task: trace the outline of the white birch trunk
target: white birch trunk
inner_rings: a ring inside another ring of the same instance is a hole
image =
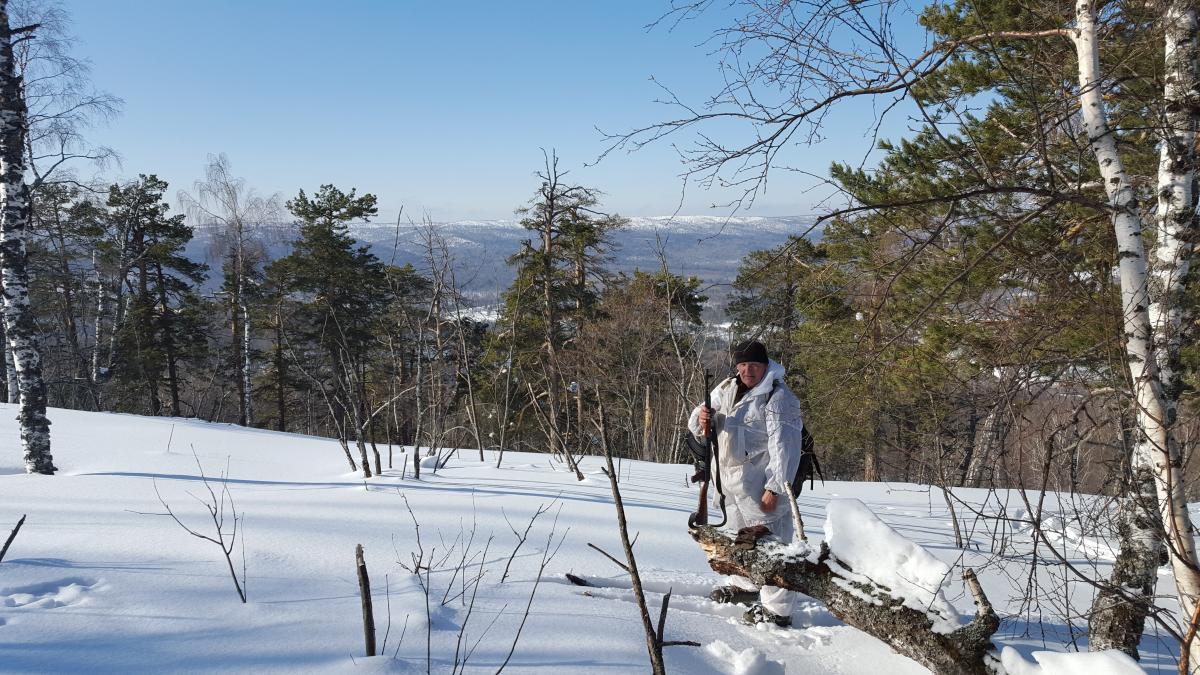
[[[1189,279],[1197,229],[1195,181],[1197,116],[1195,103],[1200,95],[1200,77],[1197,72],[1197,59],[1200,54],[1197,42],[1197,13],[1194,4],[1178,0],[1169,4],[1164,18],[1165,50],[1164,97],[1164,132],[1160,150],[1155,246],[1150,258],[1149,315],[1154,337],[1155,356],[1163,387],[1167,426],[1174,425],[1179,396],[1183,388],[1179,362],[1184,328],[1188,319],[1183,296],[1184,285]]]
[[[1078,0],[1076,7],[1076,29],[1073,37],[1078,57],[1081,113],[1091,148],[1096,158],[1113,213],[1113,223],[1117,244],[1126,354],[1137,412],[1137,426],[1146,442],[1138,444],[1133,463],[1146,462],[1152,465],[1159,504],[1159,515],[1169,546],[1183,625],[1190,623],[1200,592],[1200,575],[1194,567],[1195,547],[1185,500],[1180,460],[1171,443],[1161,380],[1154,352],[1153,333],[1149,310],[1148,267],[1137,200],[1125,170],[1113,133],[1108,127],[1102,96],[1095,8],[1088,0]],[[1200,663],[1200,643],[1193,642],[1190,649],[1193,669]]]
[[[114,316],[111,322],[108,340],[107,375],[111,375],[116,364],[117,359],[118,337],[123,328],[124,321],[129,309],[128,297],[124,293],[127,276],[129,272],[127,257],[128,242],[123,242],[121,251],[119,272],[114,281]]]
[[[90,279],[91,284],[96,297],[96,312],[93,331],[94,335],[91,357],[91,378],[93,385],[98,385],[102,378],[100,357],[102,337],[103,319],[105,312],[105,291],[99,270],[96,264],[96,256],[93,252],[93,268]],[[100,407],[99,402],[96,407]]]
[[[250,328],[248,307],[244,295],[244,277],[243,258],[239,242],[238,267],[238,310],[242,316],[242,334],[240,338],[242,342],[242,352],[241,375],[243,387],[243,402],[242,400],[244,423],[248,427],[253,426],[252,407],[250,343]]]
[[[13,32],[9,22],[7,0],[0,0],[0,278],[3,282],[5,334],[16,372],[21,405],[18,417],[27,473],[53,474],[55,470],[50,450],[49,421],[46,416],[47,396],[29,301],[26,244],[26,229],[29,217],[29,191],[25,179],[25,138],[27,123],[27,112],[20,79],[16,73],[13,52]]]

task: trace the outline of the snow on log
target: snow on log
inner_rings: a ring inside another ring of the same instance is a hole
[[[1108,650],[1096,652],[1077,652],[1063,653],[1044,651],[1037,651],[1032,654],[1035,663],[1026,662],[1017,651],[1011,647],[1005,647],[1001,654],[1001,662],[1006,675],[1142,675],[1146,672],[1128,655],[1118,650]]]
[[[806,545],[788,545],[765,539],[752,549],[739,549],[732,534],[707,526],[690,530],[693,537],[705,551],[711,568],[720,574],[745,576],[755,582],[797,591],[822,602],[843,622],[883,641],[898,653],[907,656],[939,675],[985,675],[998,660],[991,638],[1000,622],[970,569],[963,576],[976,601],[977,614],[965,625],[940,590],[949,573],[949,567],[884,524],[856,500],[832,500],[825,526],[828,537],[818,550]]]
[[[825,527],[825,542],[834,553],[827,563],[842,577],[834,581],[848,591],[853,591],[853,582],[867,583],[888,589],[890,596],[911,609],[926,613],[933,622],[932,629],[939,633],[951,633],[962,623],[959,613],[942,593],[942,586],[951,576],[950,566],[899,534],[878,518],[858,499],[834,499],[828,503]]]

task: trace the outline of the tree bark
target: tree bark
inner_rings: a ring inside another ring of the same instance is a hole
[[[28,122],[20,78],[16,75],[13,51],[14,29],[9,25],[8,0],[0,0],[0,175],[0,279],[3,283],[5,329],[8,347],[12,354],[21,404],[18,418],[26,468],[29,473],[53,474],[56,470],[51,457],[49,423],[46,416],[47,394],[29,299],[26,242],[26,230],[29,218],[29,195],[25,177],[25,138]],[[29,32],[31,27],[14,32]]]
[[[3,346],[6,389],[6,401],[11,404],[20,404],[20,397],[18,379],[12,351],[7,341],[7,335],[5,335],[5,341]]]
[[[745,576],[760,585],[766,584],[802,593],[824,603],[833,614],[847,624],[883,641],[898,653],[916,661],[938,675],[984,675],[990,673],[986,661],[995,658],[995,649],[990,639],[1001,623],[970,569],[963,576],[977,604],[977,613],[969,623],[948,634],[934,633],[932,621],[925,613],[906,607],[883,585],[847,579],[836,570],[847,565],[839,560],[835,567],[828,564],[833,557],[828,547],[823,544],[816,562],[804,557],[783,554],[783,545],[760,542],[754,549],[744,550],[736,547],[735,540],[717,528],[706,526],[691,530],[691,534],[705,552],[711,568],[720,574]]]
[[[653,461],[651,456],[652,450],[652,445],[653,417],[651,405],[651,394],[649,385],[645,385],[644,390],[642,432],[643,430],[642,445],[642,459],[645,461]]]
[[[102,340],[103,319],[106,312],[106,295],[100,273],[96,260],[96,253],[93,249],[92,258],[92,270],[89,277],[89,282],[96,298],[96,313],[93,328],[93,343],[91,352],[90,377],[95,399],[96,409],[101,411],[102,407],[99,384],[102,378],[100,357]]]
[[[1147,462],[1149,455],[1137,449],[1137,432],[1133,409],[1126,408],[1118,415],[1121,433],[1130,468],[1127,484],[1123,485],[1117,520],[1119,551],[1106,587],[1101,587],[1088,614],[1088,636],[1089,650],[1119,649],[1135,659],[1139,658],[1137,648],[1144,630],[1147,614],[1153,608],[1154,592],[1163,544],[1153,466]]]
[[[994,477],[993,473],[1007,433],[1002,406],[1005,401],[999,401],[991,409],[983,421],[976,426],[970,458],[965,473],[964,486],[980,487],[986,484],[994,484]]]
[[[1197,11],[1194,3],[1178,1],[1169,3],[1163,22],[1165,42],[1164,121],[1164,137],[1160,147],[1155,247],[1151,250],[1148,311],[1154,338],[1154,351],[1163,387],[1168,426],[1174,425],[1179,396],[1184,386],[1180,361],[1180,352],[1186,326],[1190,317],[1183,289],[1190,276],[1197,234],[1195,181],[1197,128],[1200,124],[1197,98],[1200,94],[1200,44],[1197,39],[1198,25]]]

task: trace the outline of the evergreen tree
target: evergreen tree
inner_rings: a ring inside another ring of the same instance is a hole
[[[538,424],[545,430],[550,451],[564,456],[570,469],[583,479],[575,466],[574,450],[568,446],[563,430],[569,427],[581,431],[583,398],[577,384],[574,392],[575,424],[568,425],[568,384],[562,374],[562,351],[592,314],[604,275],[604,253],[611,248],[610,233],[626,223],[618,216],[598,213],[599,193],[592,189],[568,183],[555,155],[548,156],[544,171],[537,174],[542,184],[528,206],[518,210],[522,226],[537,237],[527,242],[508,262],[517,268],[517,277],[505,295],[500,325],[510,325],[512,366],[529,374],[535,373],[536,387],[525,387],[535,399],[529,403],[538,407]]]
[[[115,378],[144,392],[150,414],[156,415],[164,413],[160,390],[164,379],[169,400],[168,414],[182,415],[180,363],[204,344],[200,299],[194,288],[205,279],[207,267],[184,256],[184,248],[194,234],[182,215],[168,216],[170,208],[162,199],[168,184],[154,176],[141,175],[135,183],[111,186],[107,203],[110,219],[116,224],[113,229],[127,234],[129,243],[127,253],[132,263],[127,277],[122,280],[129,293],[128,319],[119,327],[115,338],[118,356]]]
[[[46,355],[45,365],[50,403],[56,406],[97,410],[100,402],[93,366],[94,343],[93,334],[96,309],[97,277],[93,263],[97,245],[104,228],[104,207],[88,191],[58,183],[43,183],[37,190],[33,205],[29,246],[31,279],[30,290],[41,331],[40,340]]]
[[[326,400],[332,420],[352,468],[357,468],[347,446],[352,434],[356,441],[365,476],[372,476],[363,436],[373,413],[366,408],[370,357],[380,331],[380,320],[391,298],[384,265],[364,246],[358,246],[348,232],[348,224],[377,214],[375,195],[357,196],[353,189],[348,194],[327,183],[310,198],[303,190],[285,206],[300,222],[300,236],[289,255],[270,264],[266,274],[303,302],[294,315],[292,334],[297,341],[317,348],[323,357],[318,363],[295,363]],[[295,348],[293,354],[305,353],[302,348]]]

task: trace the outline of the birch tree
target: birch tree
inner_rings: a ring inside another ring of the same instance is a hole
[[[72,55],[71,51],[76,39],[70,32],[70,17],[57,0],[14,0],[10,5],[10,22],[20,25],[38,25],[36,39],[16,40],[13,46],[14,65],[26,106],[25,146],[29,192],[31,238],[36,238],[46,226],[40,217],[55,210],[42,208],[43,192],[51,198],[67,189],[85,192],[91,188],[81,185],[77,172],[81,165],[105,166],[117,155],[112,149],[92,142],[86,136],[88,128],[116,117],[121,107],[121,100],[109,93],[96,90],[89,81],[90,68],[87,62]],[[9,402],[19,403],[16,371],[7,345],[0,341],[6,367]],[[42,353],[48,365],[56,365],[50,348]],[[94,395],[96,367],[87,375]],[[54,373],[46,373],[47,380],[55,381]]]
[[[29,188],[24,177],[27,169],[25,148],[28,119],[21,81],[15,69],[14,43],[32,38],[37,25],[15,27],[10,26],[7,0],[0,0],[0,137],[0,275],[4,289],[4,324],[7,343],[12,353],[20,397],[19,423],[26,470],[30,473],[53,474],[56,470],[52,460],[48,419],[46,414],[47,394],[29,299],[26,246],[26,229],[30,214]]]
[[[1133,394],[1137,405],[1137,424],[1140,435],[1132,462],[1135,472],[1149,471],[1153,476],[1159,514],[1174,575],[1185,630],[1197,625],[1200,575],[1185,494],[1181,456],[1171,433],[1175,412],[1164,389],[1164,376],[1174,377],[1173,364],[1178,362],[1178,334],[1182,311],[1179,294],[1189,269],[1193,246],[1179,237],[1195,230],[1195,211],[1193,194],[1196,115],[1188,101],[1196,97],[1196,10],[1194,4],[1173,0],[1167,4],[1164,20],[1166,48],[1164,94],[1166,121],[1159,168],[1158,248],[1155,291],[1151,294],[1151,272],[1143,234],[1145,225],[1122,156],[1107,119],[1097,23],[1097,6],[1090,0],[1079,0],[1075,6],[1076,25],[1072,36],[1078,56],[1080,109],[1090,146],[1095,157],[1112,211],[1112,223],[1116,235],[1127,361]],[[1149,549],[1141,556],[1148,558],[1158,547],[1153,531],[1144,526],[1128,544]],[[1184,646],[1184,661],[1190,661],[1193,672],[1200,668],[1200,643],[1193,639]]]
[[[223,249],[226,291],[229,295],[232,312],[231,330],[238,364],[239,423],[244,426],[253,426],[251,325],[248,295],[248,284],[262,256],[253,230],[266,223],[276,221],[280,210],[277,196],[263,197],[247,186],[244,180],[233,175],[228,158],[224,154],[210,157],[205,169],[205,180],[195,182],[194,195],[185,192],[180,194],[180,199],[191,212],[194,218],[219,227]]]

